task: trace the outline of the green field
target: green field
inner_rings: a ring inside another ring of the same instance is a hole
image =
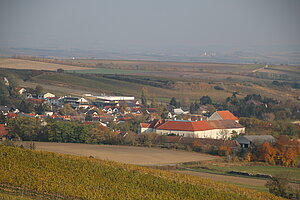
[[[208,171],[220,174],[225,174],[230,171],[249,172],[247,173],[258,174],[266,174],[274,176],[280,175],[284,175],[285,176],[292,181],[295,181],[300,183],[300,172],[299,168],[294,168],[278,166],[273,166],[262,164],[253,164],[249,165],[245,164],[237,164],[217,163],[219,162],[211,163],[207,163],[204,162],[200,163],[189,163],[184,166],[186,166],[195,169],[203,168],[204,167],[209,168],[205,170]]]
[[[213,199],[231,200],[238,199],[244,200],[251,199],[267,199],[272,200],[281,199],[270,194],[242,188],[229,184],[225,184],[195,177],[157,170],[131,165],[80,157],[63,155],[37,151],[27,150],[15,147],[7,147],[0,144],[0,188],[9,188],[11,192],[19,194],[24,192],[27,196],[41,195],[45,195],[45,199],[132,199],[204,199],[208,200]]]
[[[90,74],[132,74],[140,72],[145,72],[147,71],[135,70],[130,70],[114,69],[98,68],[96,69],[79,70],[68,70],[65,72],[73,73]]]

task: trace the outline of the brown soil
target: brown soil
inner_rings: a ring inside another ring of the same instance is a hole
[[[138,147],[127,146],[107,145],[76,144],[70,143],[52,143],[36,142],[36,149],[46,151],[67,154],[83,156],[92,156],[99,159],[103,159],[115,161],[124,163],[142,165],[163,165],[180,163],[194,161],[202,161],[207,160],[218,159],[218,157],[199,153],[183,151],[175,150],[168,150],[156,148]]]

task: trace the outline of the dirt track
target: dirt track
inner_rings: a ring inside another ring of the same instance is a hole
[[[175,150],[168,150],[156,148],[138,147],[123,146],[109,145],[98,145],[84,144],[62,143],[52,143],[36,142],[36,149],[45,151],[76,155],[83,156],[92,156],[99,159],[104,159],[111,160],[124,163],[142,165],[162,165],[180,163],[192,161],[199,161],[217,159],[218,157],[208,155],[199,153]]]

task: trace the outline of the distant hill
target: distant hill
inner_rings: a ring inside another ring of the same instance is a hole
[[[252,199],[264,199],[275,200],[279,198],[267,193],[262,193],[227,184],[220,183],[195,177],[178,174],[136,166],[94,159],[43,152],[28,150],[19,148],[0,145],[0,193],[21,194],[26,197],[37,199],[141,199],[183,199],[230,200],[239,199],[243,200]],[[15,199],[8,196],[7,199]]]

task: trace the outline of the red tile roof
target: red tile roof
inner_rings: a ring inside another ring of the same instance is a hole
[[[146,123],[140,123],[141,128],[149,128],[150,126],[150,124]]]
[[[6,117],[11,118],[17,117],[17,114],[15,113],[8,113],[6,116]]]
[[[227,111],[217,111],[217,112],[223,120],[238,120],[238,118],[234,116],[231,112]]]
[[[157,130],[170,130],[187,131],[201,131],[210,130],[213,128],[205,121],[199,121],[195,122],[189,121],[167,121],[158,127]]]

